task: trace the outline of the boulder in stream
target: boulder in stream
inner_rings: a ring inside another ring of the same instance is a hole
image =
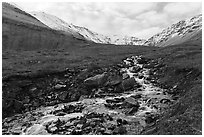
[[[123,90],[125,91],[131,89],[136,86],[139,85],[136,81],[134,77],[124,80],[123,81],[121,84]]]
[[[90,77],[84,80],[84,83],[86,87],[91,88],[97,87],[102,85],[107,81],[108,77],[108,76],[107,72],[102,73],[104,74],[99,74],[92,77]]]
[[[124,104],[126,107],[130,108],[135,107],[139,107],[140,106],[138,101],[134,98],[133,97],[129,97],[125,99]]]
[[[106,86],[115,86],[121,83],[122,81],[122,77],[120,76],[110,76],[108,79],[108,80],[106,84]]]

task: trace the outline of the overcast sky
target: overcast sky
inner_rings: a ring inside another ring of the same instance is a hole
[[[17,2],[19,3],[15,3],[22,8],[27,11],[43,11],[50,14],[54,15],[62,19],[68,23],[73,23],[73,24],[86,27],[93,31],[103,34],[108,35],[116,34],[123,35],[135,36],[139,38],[143,38],[145,39],[151,37],[152,35],[162,31],[163,29],[180,20],[192,17],[201,13],[202,11],[202,4],[197,2],[193,3],[185,2],[187,3],[165,3],[167,2],[141,3],[137,2],[129,3],[103,3],[105,2],[97,3],[74,3],[66,2],[52,3],[54,2],[46,3],[21,3]]]

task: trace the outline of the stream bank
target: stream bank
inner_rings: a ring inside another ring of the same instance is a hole
[[[28,110],[22,114],[17,114],[11,117],[8,117],[3,120],[3,134],[63,134],[71,135],[78,134],[103,134],[107,135],[116,134],[140,134],[146,126],[154,125],[160,115],[173,101],[170,94],[169,96],[167,89],[163,89],[155,85],[155,80],[151,78],[152,72],[148,67],[150,66],[145,59],[140,56],[133,56],[124,60],[119,64],[117,64],[117,68],[100,70],[91,74],[92,76],[86,74],[86,70],[76,75],[86,75],[86,77],[85,79],[81,79],[84,88],[86,92],[80,95],[76,95],[75,89],[72,93],[75,92],[73,100],[70,100],[70,96],[65,90],[68,85],[63,83],[55,83],[54,90],[55,91],[63,89],[60,93],[49,96],[49,98],[55,100],[57,99],[62,101],[54,103],[49,106],[37,106],[36,109]],[[73,82],[70,86],[74,86]],[[65,102],[69,97],[69,101]],[[32,89],[36,92],[37,90]]]

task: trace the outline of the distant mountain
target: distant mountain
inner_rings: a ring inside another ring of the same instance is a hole
[[[141,39],[131,36],[126,36],[112,35],[114,36],[109,36],[111,41],[110,43],[113,43],[119,45],[146,45],[144,43],[147,41],[145,39]]]
[[[87,40],[92,41],[96,43],[112,44],[121,45],[144,45],[144,44],[146,40],[140,39],[135,37],[123,36],[114,35],[112,36],[106,36],[92,31],[84,27],[77,26],[70,23],[68,23],[62,20],[55,16],[48,14],[44,12],[31,12],[32,15],[45,24],[51,28],[56,30],[60,30],[68,33],[78,38],[82,36]]]
[[[164,46],[173,45],[185,42],[192,39],[192,38],[195,39],[195,37],[200,37],[202,33],[202,14],[198,15],[186,20],[182,20],[175,24],[163,30],[162,32],[155,35],[148,39],[145,43],[146,45],[153,46],[158,46],[162,47]]]

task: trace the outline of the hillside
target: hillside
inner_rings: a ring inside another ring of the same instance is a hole
[[[31,12],[32,15],[38,19],[43,23],[50,27],[51,28],[55,30],[63,31],[67,34],[79,39],[84,39],[84,37],[74,30],[72,29],[74,28],[72,24],[69,24],[58,18],[52,15],[47,14],[43,12],[37,13],[39,12]]]
[[[2,3],[2,32],[3,50],[10,49],[22,49],[26,50],[45,49],[50,49],[63,48],[67,49],[71,46],[78,45],[86,43],[86,41],[84,40],[79,39],[75,38],[72,36],[67,35],[62,32],[54,30],[50,28],[26,12],[19,9],[10,4],[6,3]]]

